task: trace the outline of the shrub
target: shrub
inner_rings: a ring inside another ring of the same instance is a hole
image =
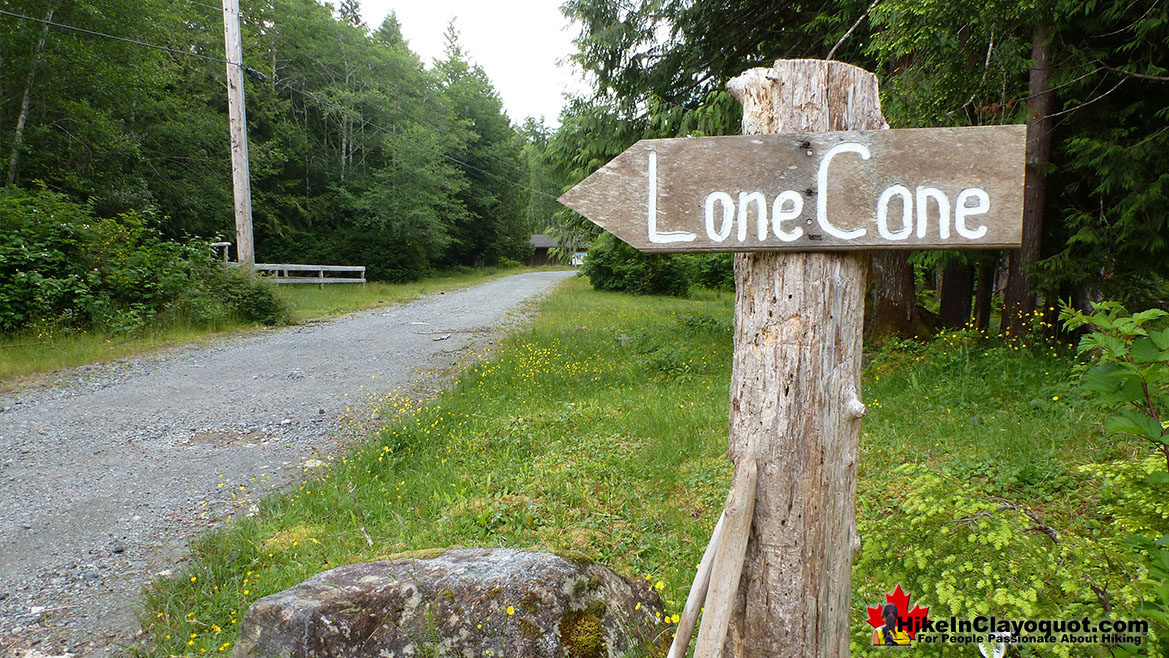
[[[1131,314],[1118,302],[1094,303],[1092,313],[1085,314],[1065,304],[1059,315],[1069,330],[1087,327],[1093,330],[1081,336],[1077,349],[1080,354],[1090,356],[1095,362],[1094,367],[1084,372],[1081,382],[1085,389],[1095,395],[1100,403],[1115,412],[1104,424],[1108,435],[1121,434],[1135,435],[1147,441],[1160,451],[1169,471],[1169,327],[1154,328],[1155,324],[1169,317],[1169,313],[1159,309],[1151,309]]]
[[[226,271],[205,242],[195,240],[184,243],[163,240],[144,215],[133,211],[110,218],[96,217],[89,208],[46,190],[0,190],[0,331],[12,332],[39,328],[42,334],[59,329],[98,329],[118,333],[134,332],[156,322],[181,319],[199,326],[218,323],[230,316],[270,324],[286,319],[284,305],[269,285]]]
[[[232,310],[239,319],[249,322],[256,322],[271,326],[289,322],[290,318],[286,304],[276,291],[276,284],[255,276],[249,276],[241,271],[218,268],[219,277],[218,286],[219,295],[229,304]]]
[[[691,282],[689,268],[682,257],[671,255],[644,254],[605,232],[593,242],[589,249],[589,255],[584,264],[582,271],[595,289],[641,294],[669,295],[683,297],[688,295]]]
[[[711,289],[732,291],[735,289],[734,266],[733,253],[715,253],[713,254],[697,254],[690,257],[692,262],[694,283]]]

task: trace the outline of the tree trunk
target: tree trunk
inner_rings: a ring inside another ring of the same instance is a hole
[[[1029,116],[1026,150],[1027,165],[1025,179],[1022,246],[1010,254],[1006,287],[1004,293],[1003,334],[1016,338],[1025,332],[1026,322],[1035,309],[1035,285],[1034,268],[1040,257],[1044,208],[1047,183],[1044,170],[1050,159],[1053,124],[1051,117],[1056,97],[1051,88],[1051,56],[1048,25],[1041,20],[1034,26],[1029,86]]]
[[[872,254],[870,276],[872,284],[871,305],[865,317],[865,339],[876,342],[891,336],[925,337],[928,333],[917,310],[913,270],[908,261],[909,253],[905,251],[877,251]]]
[[[736,254],[735,350],[730,391],[730,457],[739,469],[754,457],[757,467],[756,501],[743,570],[722,655],[744,658],[800,657],[805,658],[848,657],[852,558],[860,543],[855,526],[856,473],[863,408],[859,401],[863,315],[868,255],[862,252],[796,253]],[[880,111],[876,77],[852,65],[816,60],[784,60],[771,69],[751,69],[731,82],[729,88],[744,106],[743,134],[879,129],[886,125]]]
[[[48,22],[52,20],[57,5],[52,5],[47,12],[40,36],[34,48],[30,63],[14,134],[14,138],[6,178],[6,186],[11,186],[15,184],[20,152],[23,146],[23,136],[28,115],[30,110],[32,90],[37,66],[41,54],[43,50],[49,29]]]
[[[963,328],[970,320],[973,297],[974,270],[973,266],[961,261],[955,261],[943,268],[939,290],[939,318],[940,326],[952,329]]]
[[[974,324],[976,329],[983,331],[989,329],[990,317],[992,308],[994,277],[998,261],[997,257],[989,257],[984,255],[979,258],[977,269],[977,280],[974,307]]]

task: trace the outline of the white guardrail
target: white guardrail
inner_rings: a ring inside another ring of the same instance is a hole
[[[254,263],[254,270],[260,272],[271,272],[270,279],[277,284],[317,284],[322,287],[327,283],[366,283],[365,266],[316,265],[296,264],[280,264]],[[209,244],[222,256],[225,266],[238,267],[240,263],[228,261],[228,256],[232,242],[215,242]],[[351,273],[357,275],[348,277],[340,276],[326,276],[326,273]]]
[[[320,285],[336,283],[366,283],[365,272],[366,266],[311,265],[297,264],[277,264],[257,263],[253,266],[257,272],[272,272],[271,279],[275,284],[316,284]],[[331,276],[338,273],[351,273],[357,276]]]

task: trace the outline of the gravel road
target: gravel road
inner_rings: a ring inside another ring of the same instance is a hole
[[[510,276],[461,291],[436,294],[408,304],[367,311],[330,322],[276,330],[126,362],[82,368],[65,375],[60,385],[0,401],[0,648],[13,655],[30,647],[44,654],[112,655],[135,635],[139,589],[155,575],[176,568],[185,557],[187,538],[201,529],[220,523],[233,508],[229,492],[245,485],[254,498],[299,476],[343,444],[345,408],[364,406],[367,398],[403,387],[417,391],[434,384],[434,372],[447,369],[470,348],[481,349],[523,318],[524,303],[549,291],[572,272],[535,272]]]

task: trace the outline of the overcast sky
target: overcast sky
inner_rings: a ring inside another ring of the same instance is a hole
[[[586,90],[567,62],[557,65],[575,50],[571,42],[577,32],[559,10],[560,0],[509,0],[505,2],[486,0],[361,0],[362,17],[371,29],[376,29],[391,10],[395,13],[410,47],[429,67],[434,60],[443,56],[444,36],[448,22],[454,17],[464,51],[485,70],[502,99],[507,113],[513,123],[520,124],[527,116],[544,117],[546,125],[556,128],[565,90],[583,94]]]

